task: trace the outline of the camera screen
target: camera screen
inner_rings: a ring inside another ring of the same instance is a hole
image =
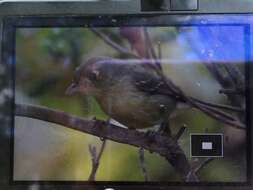
[[[13,181],[28,181],[135,182],[234,182],[245,183],[248,178],[248,146],[247,93],[251,38],[250,27],[247,23],[251,17],[239,16],[233,21],[221,16],[222,23],[214,23],[215,16],[204,16],[193,24],[171,25],[98,26],[68,27],[17,27],[15,39],[15,92],[16,114],[14,122],[13,165]]]

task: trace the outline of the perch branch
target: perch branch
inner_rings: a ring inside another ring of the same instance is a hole
[[[193,171],[190,175],[191,167],[183,151],[174,139],[163,135],[157,134],[152,137],[150,137],[143,132],[141,132],[134,130],[130,130],[111,124],[107,125],[109,124],[105,121],[99,120],[89,120],[74,116],[64,112],[51,109],[45,107],[29,105],[16,104],[15,108],[15,112],[16,116],[28,117],[45,121],[58,124],[72,129],[93,135],[104,139],[108,139],[116,142],[130,145],[143,148],[151,152],[154,152],[159,154],[167,160],[175,169],[180,175],[184,181],[190,182],[194,182],[198,181],[198,178]]]

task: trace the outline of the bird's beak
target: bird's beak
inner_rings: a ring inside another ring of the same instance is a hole
[[[75,83],[71,83],[68,87],[65,92],[65,94],[69,96],[74,94],[74,93],[78,91],[78,85]]]

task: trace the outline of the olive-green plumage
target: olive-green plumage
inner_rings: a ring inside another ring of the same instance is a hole
[[[177,102],[173,97],[160,93],[159,89],[162,89],[164,84],[159,76],[151,69],[139,61],[123,60],[101,57],[98,57],[90,59],[79,67],[76,71],[73,82],[67,90],[67,94],[72,94],[75,92],[79,92],[84,95],[89,95],[93,96],[101,107],[102,110],[112,118],[129,128],[145,128],[152,127],[168,119],[171,113],[175,110]]]

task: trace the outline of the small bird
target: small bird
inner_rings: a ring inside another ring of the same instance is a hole
[[[163,88],[164,84],[160,76],[153,70],[146,67],[142,61],[132,61],[116,59],[105,57],[94,57],[86,61],[86,62],[76,69],[73,81],[66,91],[66,95],[71,95],[77,92],[83,95],[90,95],[94,97],[104,112],[111,118],[131,129],[138,129],[147,128],[162,124],[162,122],[167,121],[169,117],[175,109],[178,102],[174,96],[169,97],[162,94],[157,93],[159,89]]]
[[[75,93],[80,93],[85,96],[89,95],[94,97],[104,112],[111,118],[131,129],[138,129],[149,128],[160,124],[162,130],[167,128],[170,117],[179,105],[187,104],[200,110],[212,117],[219,120],[224,123],[237,127],[244,128],[245,126],[237,120],[238,119],[216,108],[219,108],[234,111],[242,111],[230,106],[208,103],[186,96],[182,91],[167,78],[148,65],[150,66],[150,60],[124,60],[107,57],[94,57],[89,59],[78,67],[75,72],[71,85],[67,88],[66,93],[67,95],[71,95]]]

